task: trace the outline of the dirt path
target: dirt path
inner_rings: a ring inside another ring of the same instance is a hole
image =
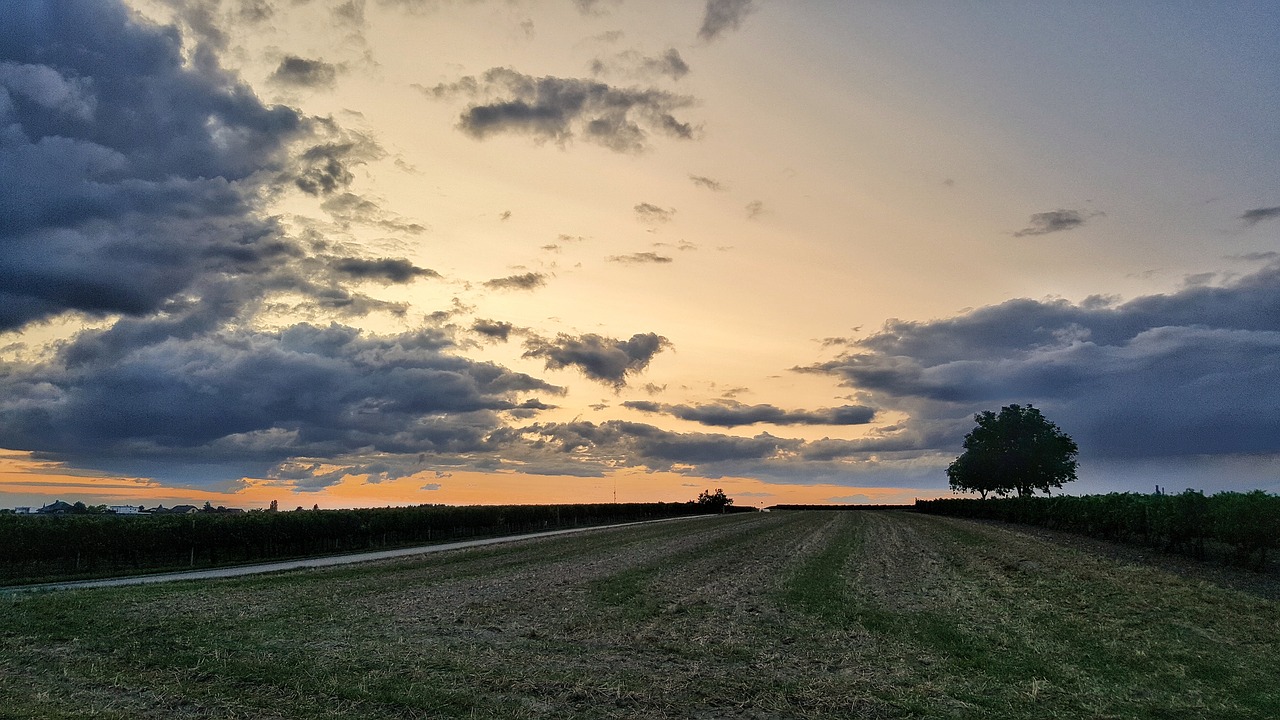
[[[196,580],[206,580],[364,563],[525,541],[654,523],[705,518],[711,516],[690,516],[598,526],[574,528],[403,548],[274,562],[231,566],[218,568],[88,580],[45,583],[6,587],[0,587],[0,593],[31,592],[102,588]]]

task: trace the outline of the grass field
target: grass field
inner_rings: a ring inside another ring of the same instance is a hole
[[[775,512],[656,524],[359,566],[235,580],[0,597],[0,717],[232,718],[577,717],[589,718],[879,718],[1280,718],[1280,603],[1144,567],[1108,559],[995,526],[902,512]]]

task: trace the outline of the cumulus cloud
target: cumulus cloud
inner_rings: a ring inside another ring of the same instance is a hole
[[[576,367],[589,378],[617,387],[625,385],[628,377],[644,370],[658,353],[672,345],[668,339],[653,333],[634,334],[628,341],[592,334],[586,334],[578,337],[562,334],[553,339],[534,337],[526,340],[524,357],[541,358],[549,369],[560,369],[571,366]]]
[[[482,283],[486,288],[502,290],[532,290],[545,285],[547,276],[543,273],[529,272],[489,280]]]
[[[313,88],[330,88],[335,85],[340,68],[336,65],[319,60],[308,59],[292,55],[286,55],[268,79],[275,83],[292,87]]]
[[[264,106],[254,94],[208,60],[188,64],[174,32],[137,22],[117,1],[41,4],[38,12],[25,0],[0,4],[0,58],[0,89],[6,114],[0,150],[0,295],[0,331],[76,310],[95,315],[149,313],[208,278],[268,269],[272,260],[290,251],[274,221],[256,214],[256,179],[287,168],[290,145],[308,132],[308,121],[289,108]]]
[[[1246,211],[1240,218],[1249,227],[1265,220],[1280,218],[1280,206],[1275,207],[1259,208]]]
[[[707,0],[702,24],[698,32],[698,37],[705,41],[710,41],[719,37],[726,32],[738,29],[748,15],[756,9],[755,0]]]
[[[1015,237],[1034,236],[1074,229],[1085,223],[1085,217],[1078,210],[1070,210],[1060,209],[1052,211],[1033,214],[1026,227],[1013,233]]]
[[[673,262],[673,258],[652,252],[640,252],[627,255],[608,256],[607,261],[627,264],[663,264]]]
[[[837,426],[866,424],[872,422],[876,414],[874,408],[860,405],[849,405],[812,411],[802,410],[785,410],[769,404],[749,405],[733,401],[723,401],[711,404],[693,405],[677,405],[661,404],[648,401],[630,401],[622,403],[624,407],[652,413],[660,413],[710,426],[723,427],[737,427],[763,423],[777,425],[832,425]]]
[[[1280,421],[1273,409],[1280,406],[1280,267],[1272,266],[1227,284],[1189,286],[1172,294],[1145,296],[1121,303],[1095,297],[1082,302],[1014,300],[951,318],[924,322],[891,321],[878,333],[854,342],[848,354],[799,370],[829,374],[873,398],[876,404],[908,411],[913,416],[907,427],[924,447],[957,447],[972,413],[1014,402],[1034,404],[1078,440],[1084,454],[1109,459],[1171,457],[1224,454],[1280,454]]]
[[[492,68],[479,77],[467,76],[455,82],[422,89],[429,97],[445,98],[460,94],[474,101],[460,116],[459,128],[472,137],[482,139],[501,133],[526,134],[541,142],[549,140],[564,144],[577,136],[619,152],[637,152],[646,149],[652,132],[680,139],[692,139],[695,127],[674,117],[674,113],[692,105],[693,98],[651,88],[619,88],[594,80],[546,76],[533,77],[508,68]]]
[[[0,374],[0,446],[33,450],[72,464],[171,480],[191,480],[185,466],[216,465],[224,471],[263,477],[268,468],[298,457],[333,458],[351,454],[459,453],[482,449],[487,433],[501,424],[496,412],[541,407],[516,401],[515,394],[561,391],[541,380],[491,364],[464,359],[451,353],[452,341],[439,331],[427,330],[377,337],[346,326],[297,324],[275,332],[154,326],[140,321],[131,327],[84,333],[46,362]]]

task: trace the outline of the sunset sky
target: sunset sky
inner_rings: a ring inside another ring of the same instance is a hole
[[[1272,2],[888,2],[719,0],[4,0],[0,19],[0,508],[64,501],[345,507],[396,504],[686,500],[720,486],[742,506],[795,502],[897,502],[947,493],[945,471],[979,411],[1032,403],[1081,446],[1078,492],[1280,488],[1280,9]]]

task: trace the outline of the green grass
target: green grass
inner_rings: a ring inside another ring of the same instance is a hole
[[[1280,603],[1085,554],[988,526],[910,514],[793,512],[681,521],[373,564],[212,582],[0,596],[0,718],[188,718],[221,717],[392,718],[940,717],[1011,718],[1280,718]]]

